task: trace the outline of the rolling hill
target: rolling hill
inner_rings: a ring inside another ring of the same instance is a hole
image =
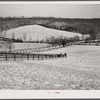
[[[38,25],[25,25],[27,26],[23,26],[16,28],[10,29],[6,31],[6,37],[8,38],[12,38],[12,34],[13,34],[15,38],[22,38],[22,40],[25,35],[27,41],[28,40],[31,38],[32,41],[34,41],[38,39],[39,40],[45,39],[47,37],[52,37],[50,36],[58,37],[62,36],[63,37],[69,37],[67,38],[71,37],[78,36],[81,38],[83,36],[79,33],[77,33],[65,31],[57,30],[48,28]],[[2,34],[4,35],[4,31]]]

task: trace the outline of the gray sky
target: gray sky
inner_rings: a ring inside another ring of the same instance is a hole
[[[57,17],[72,18],[96,18],[100,17],[100,4],[0,4],[0,16],[29,16],[29,17],[33,16],[37,16],[52,17]]]

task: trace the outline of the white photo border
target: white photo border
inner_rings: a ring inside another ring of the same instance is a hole
[[[81,99],[79,98],[84,99],[99,99],[100,97],[100,90],[0,90],[0,99]],[[0,1],[0,5],[5,4],[49,4],[47,3],[52,4],[100,4],[100,1],[37,1],[39,2],[35,1],[19,1],[21,2],[17,1],[19,2],[15,1],[17,2],[12,1],[8,2],[10,1]]]

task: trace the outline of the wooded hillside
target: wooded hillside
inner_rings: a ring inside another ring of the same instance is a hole
[[[44,26],[50,28],[60,30],[68,31],[73,32],[77,32],[83,34],[90,34],[93,39],[95,39],[98,34],[100,34],[100,18],[90,19],[77,19],[61,18],[45,17],[33,17],[29,18],[21,17],[7,17],[5,18],[1,17],[0,20],[0,27],[1,31],[9,29],[18,27],[28,25],[33,25],[35,24]]]

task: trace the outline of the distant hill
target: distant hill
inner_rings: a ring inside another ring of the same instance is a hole
[[[21,26],[30,25],[37,25],[35,24],[39,25],[49,28],[59,30],[67,31],[71,32],[75,32],[83,34],[90,34],[92,38],[95,38],[97,34],[100,34],[100,18],[88,19],[78,19],[62,18],[46,17],[35,17],[27,18],[21,17],[23,18],[11,17],[7,17],[5,18],[1,17],[0,20],[0,27],[1,31],[13,28],[16,28]]]
[[[26,41],[29,41],[31,39],[32,41],[36,41],[38,40],[36,39],[41,40],[52,37],[68,37],[66,38],[78,36],[81,38],[83,36],[79,33],[72,32],[57,30],[48,28],[38,25],[25,25],[27,26],[23,26],[16,28],[10,29],[7,31],[6,32],[6,38],[10,38],[15,37],[16,39],[19,38],[24,39],[24,37]],[[3,34],[4,36],[4,31]]]

